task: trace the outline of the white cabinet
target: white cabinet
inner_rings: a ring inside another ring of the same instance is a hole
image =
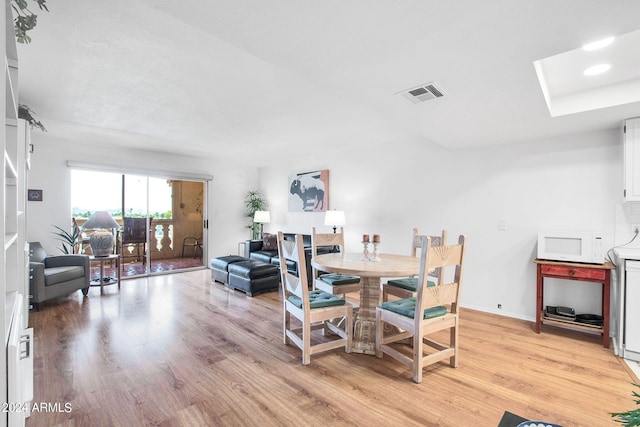
[[[15,295],[12,313],[12,318],[7,348],[7,400],[8,426],[13,427],[25,426],[25,417],[30,415],[30,403],[33,398],[33,330],[27,328],[22,314],[24,305],[22,295],[18,293]]]
[[[5,350],[0,352],[0,402],[14,404],[14,408],[27,408],[32,395],[33,379],[32,380],[33,358],[24,356],[33,352],[29,337],[27,300],[28,296],[28,254],[26,250],[26,177],[28,158],[26,147],[29,128],[18,117],[18,62],[13,20],[10,1],[5,1],[5,7],[0,7],[0,45],[4,46],[3,65],[5,78],[0,78],[0,93],[4,95],[5,102],[0,102],[1,115],[0,152],[3,158],[2,165],[0,190],[3,210],[0,222],[0,235],[4,236],[3,253],[0,259],[0,306],[5,308],[0,320],[0,327],[3,332]],[[0,411],[0,427],[24,425],[27,412],[7,410]]]
[[[634,118],[623,121],[623,135],[624,157],[624,201],[640,201],[640,118]]]

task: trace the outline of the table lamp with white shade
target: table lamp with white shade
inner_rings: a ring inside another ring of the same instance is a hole
[[[260,237],[262,240],[263,236],[263,227],[264,223],[270,223],[270,212],[268,211],[256,211],[254,214],[254,218],[253,222],[256,223],[260,223]]]
[[[113,249],[115,240],[112,230],[120,228],[120,226],[114,219],[108,211],[95,211],[83,226],[83,230],[87,229],[96,230],[90,235],[89,242],[93,255],[97,257],[104,257],[110,255]]]
[[[345,225],[345,212],[337,210],[329,210],[325,212],[324,225],[332,226],[335,235],[337,228],[337,226],[341,226]]]

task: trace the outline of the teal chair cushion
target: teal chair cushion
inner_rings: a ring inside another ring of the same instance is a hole
[[[319,290],[309,291],[310,309],[332,306],[344,305],[345,301],[344,299],[326,292]],[[299,308],[303,308],[302,299],[295,295],[290,295],[287,300]]]
[[[358,276],[354,276],[334,273],[329,273],[325,274],[319,275],[319,279],[333,286],[351,284],[355,284],[360,282],[360,278]]]
[[[416,297],[411,297],[409,298],[385,302],[381,304],[381,308],[394,312],[407,317],[414,318],[416,302]],[[449,311],[443,306],[439,306],[433,307],[424,310],[424,319],[429,319],[445,315]]]
[[[400,288],[414,292],[418,291],[417,290],[418,278],[416,277],[410,277],[408,278],[394,279],[387,281],[388,285]],[[427,281],[427,287],[435,286],[435,283],[431,281]]]

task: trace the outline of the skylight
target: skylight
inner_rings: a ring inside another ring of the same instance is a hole
[[[534,67],[551,116],[559,116],[626,104],[640,101],[640,55],[636,54],[640,43],[640,29],[617,37],[608,37],[585,45],[576,49],[545,58],[534,62]]]

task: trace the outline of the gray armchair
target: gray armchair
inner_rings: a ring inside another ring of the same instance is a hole
[[[90,264],[88,255],[69,255],[49,256],[39,242],[30,242],[30,288],[31,302],[37,310],[39,303],[82,289],[84,296],[88,294],[90,283]]]

